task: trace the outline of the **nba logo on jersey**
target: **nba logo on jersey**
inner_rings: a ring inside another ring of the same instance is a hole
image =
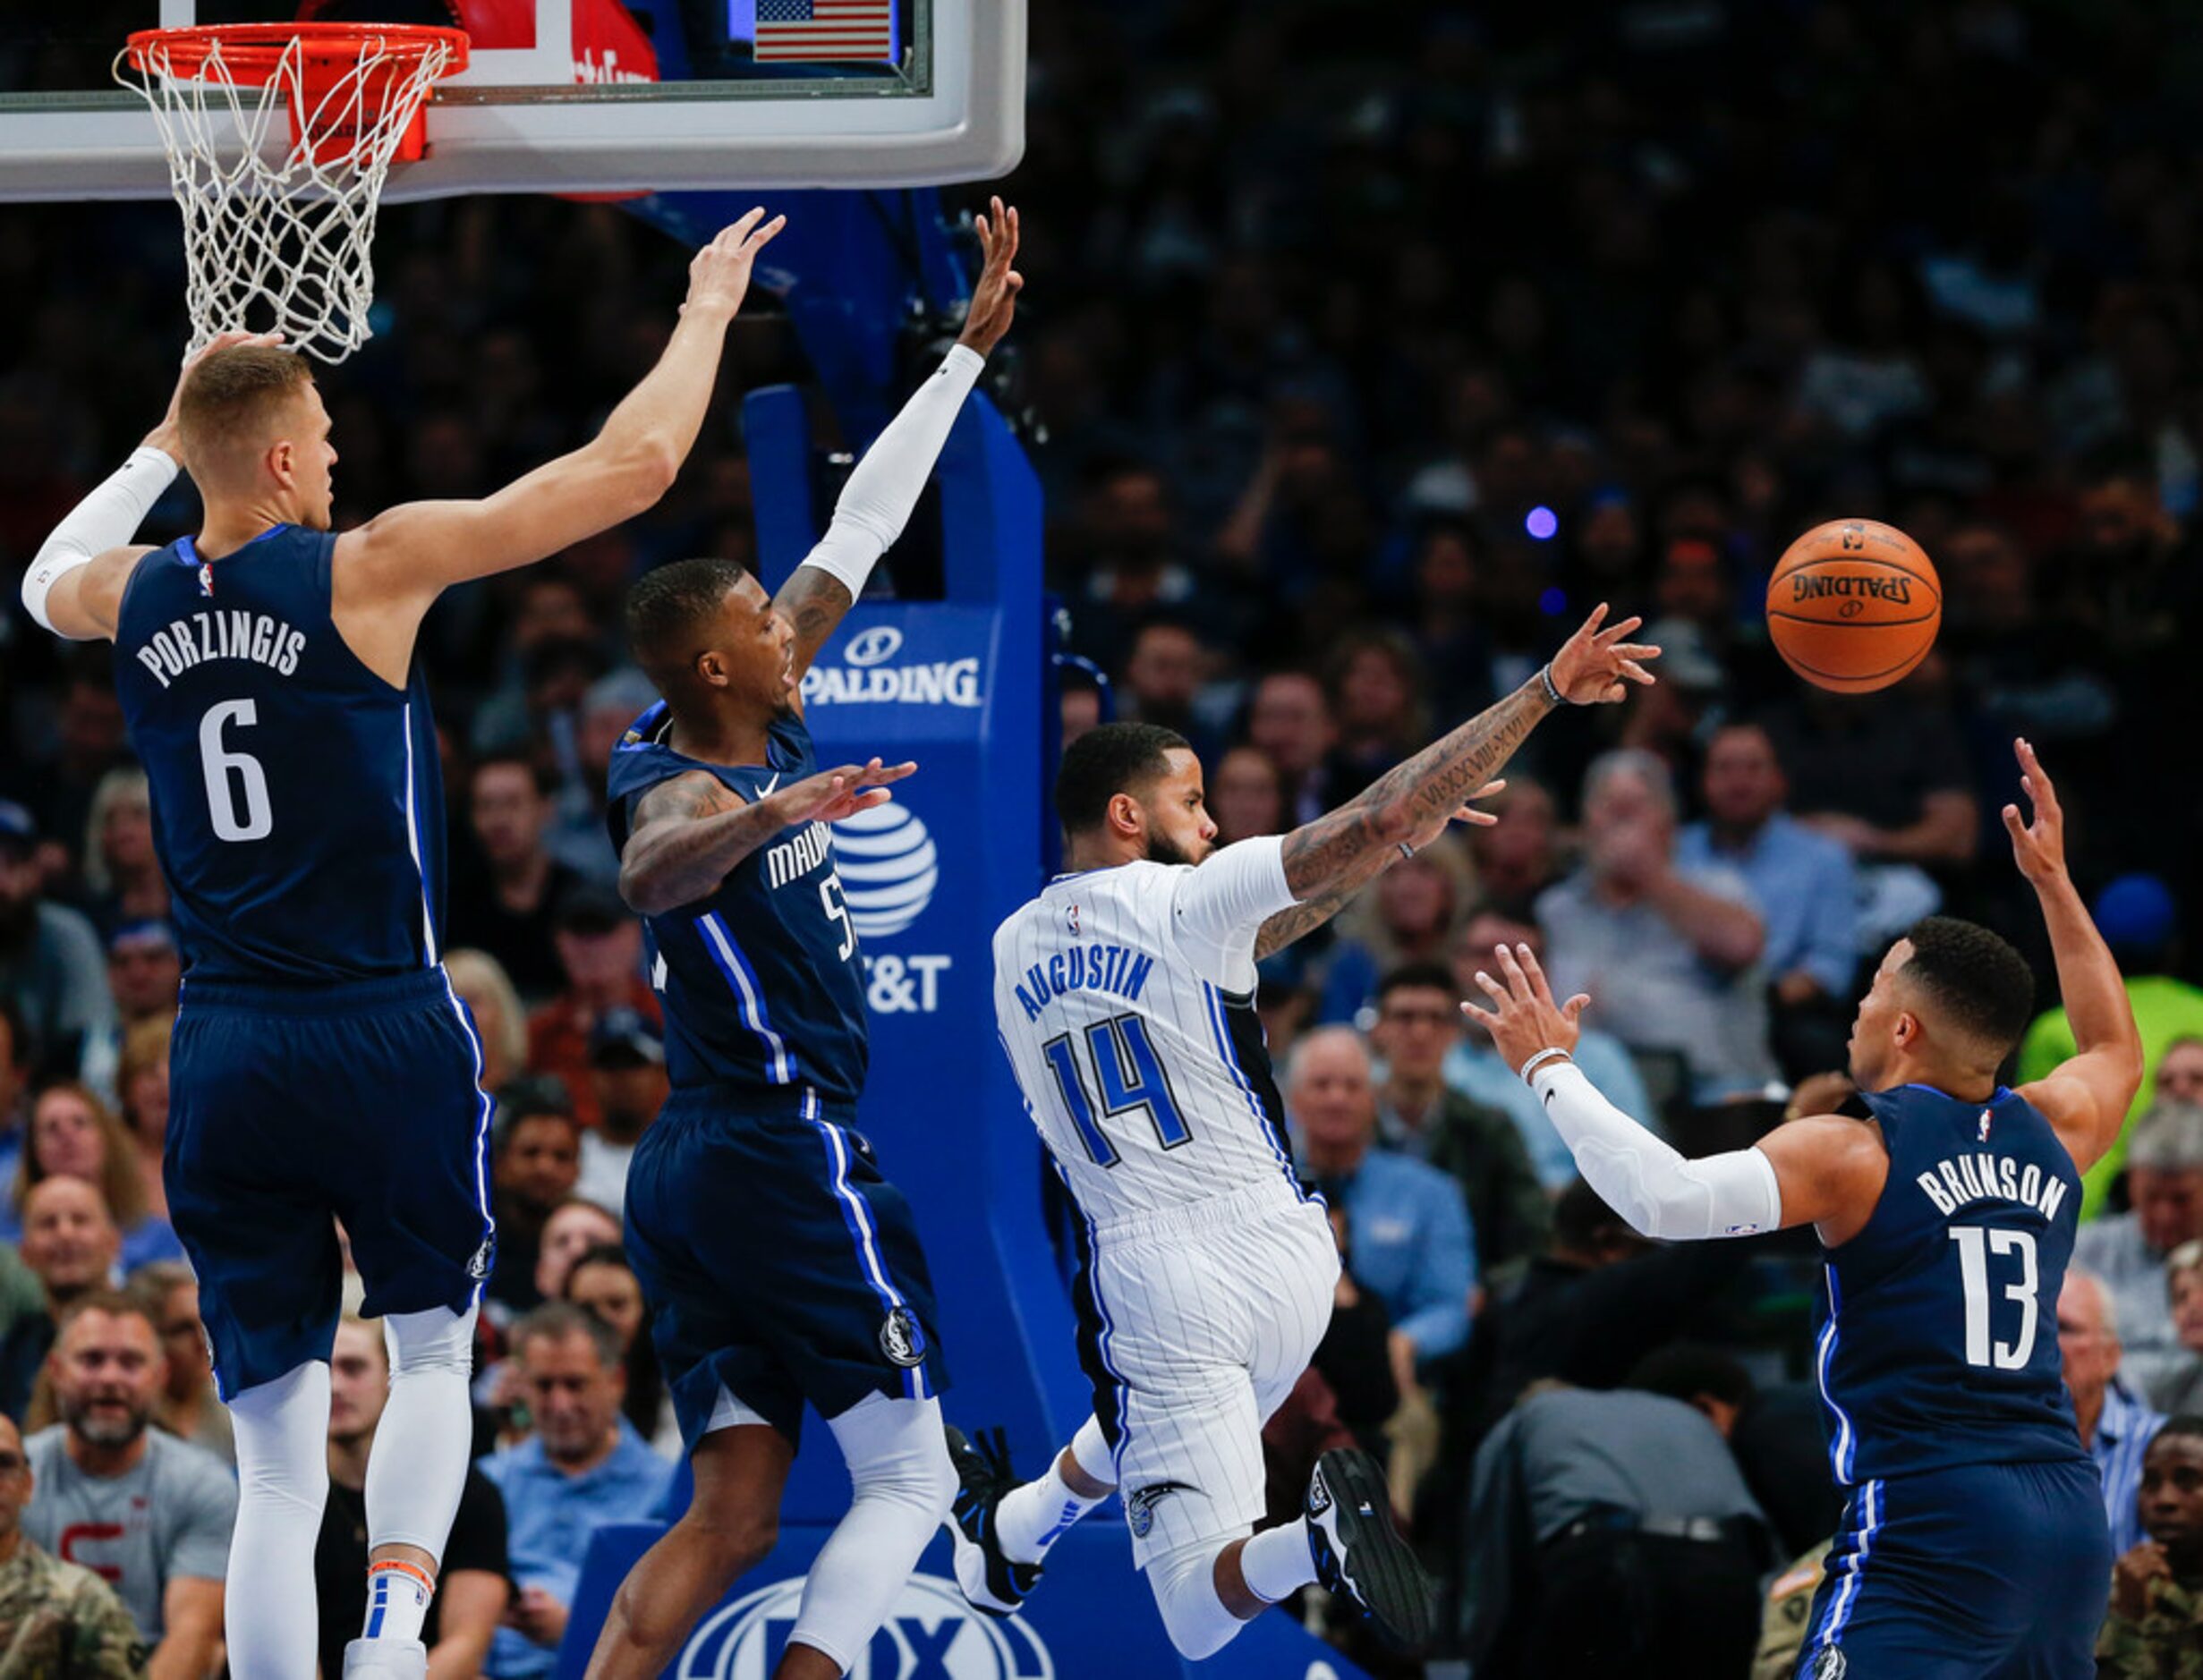
[[[1992,1121],[1992,1112],[1984,1108],[1979,1116],[1978,1126],[1978,1140],[1985,1142],[1988,1140]]]
[[[198,570],[198,584],[202,596],[211,599],[214,594],[212,568],[210,564],[202,562]]]
[[[1069,932],[1076,938],[1080,932],[1080,907],[1076,902],[1067,906],[1066,912],[1066,921]]]

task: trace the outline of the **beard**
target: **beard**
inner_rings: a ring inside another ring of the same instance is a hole
[[[1189,866],[1198,864],[1208,853],[1195,856],[1161,834],[1151,832],[1148,837],[1146,856],[1148,861],[1168,866]]]
[[[146,1431],[151,1418],[151,1407],[130,1404],[123,1416],[106,1415],[93,1416],[89,1400],[61,1398],[58,1408],[63,1421],[72,1431],[93,1445],[106,1447],[129,1447]]]

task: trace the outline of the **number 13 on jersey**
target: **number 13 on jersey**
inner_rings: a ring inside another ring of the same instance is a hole
[[[1949,1238],[1958,1244],[1965,1310],[1965,1358],[1970,1366],[2007,1370],[2022,1370],[2031,1359],[2040,1319],[2036,1237],[2025,1230],[1961,1226],[1950,1229]],[[1992,1340],[1991,1315],[1993,1307],[1990,1260],[2016,1257],[2018,1277],[2003,1286],[2001,1299],[2018,1303],[2018,1328],[2011,1341]]]

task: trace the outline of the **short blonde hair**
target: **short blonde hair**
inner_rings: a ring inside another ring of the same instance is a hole
[[[168,1059],[174,1028],[174,1017],[166,1014],[154,1015],[130,1027],[123,1035],[119,1052],[115,1084],[124,1128],[134,1133],[137,1127],[129,1109],[131,1086],[140,1075],[151,1071]]]
[[[507,1078],[524,1070],[527,1061],[526,1017],[515,988],[503,965],[489,953],[476,948],[462,948],[447,952],[444,963],[454,989],[463,997],[476,989],[496,1000],[500,1016],[495,1049],[502,1056]]]
[[[268,345],[244,344],[208,353],[186,375],[179,400],[178,420],[187,467],[194,479],[203,479],[210,469],[219,477],[226,457],[245,445],[256,445],[271,418],[314,380],[310,363],[299,352]]]
[[[58,1094],[81,1102],[89,1109],[102,1140],[102,1166],[95,1189],[99,1192],[118,1231],[129,1230],[146,1212],[146,1200],[135,1150],[119,1116],[89,1086],[64,1080],[41,1087],[34,1099],[21,1155],[13,1199],[20,1214],[33,1189],[51,1176],[38,1160],[37,1110],[48,1098]]]
[[[84,883],[93,895],[104,895],[112,890],[115,883],[104,854],[104,833],[108,819],[117,807],[135,802],[150,809],[149,778],[144,769],[134,766],[123,766],[107,771],[97,785],[89,808],[81,866]]]

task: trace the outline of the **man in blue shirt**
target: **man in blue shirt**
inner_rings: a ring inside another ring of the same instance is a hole
[[[672,1467],[651,1451],[620,1413],[625,1374],[616,1335],[594,1316],[566,1302],[552,1302],[532,1311],[515,1327],[512,1342],[536,1434],[525,1443],[494,1455],[480,1467],[502,1494],[506,1507],[510,1573],[519,1591],[493,1643],[484,1671],[493,1680],[530,1680],[552,1674],[591,1532],[604,1523],[644,1519],[656,1508],[667,1490]]]
[[[1349,1029],[1333,1026],[1306,1035],[1293,1051],[1286,1100],[1301,1152],[1301,1168],[1346,1218],[1349,1268],[1356,1281],[1382,1298],[1393,1319],[1391,1353],[1404,1389],[1417,1365],[1455,1353],[1466,1344],[1477,1282],[1471,1228],[1459,1185],[1448,1174],[1403,1155],[1375,1150],[1377,1104],[1372,1061],[1360,1039]]]
[[[1447,1086],[1477,1103],[1506,1112],[1517,1127],[1542,1186],[1556,1198],[1578,1177],[1574,1158],[1546,1115],[1539,1098],[1494,1049],[1488,1033],[1465,1017],[1463,1033],[1445,1056],[1442,1073]],[[1617,1107],[1656,1132],[1661,1128],[1645,1084],[1625,1047],[1611,1035],[1586,1025],[1577,1048],[1576,1061]],[[1451,956],[1457,987],[1465,997],[1479,996],[1473,978],[1479,968],[1488,966],[1494,946],[1527,945],[1543,959],[1544,934],[1535,927],[1486,906],[1472,913],[1455,938]]]
[[[1789,787],[1772,738],[1761,725],[1739,721],[1717,729],[1706,751],[1702,784],[1709,820],[1685,827],[1677,841],[1677,864],[1695,868],[1728,867],[1743,877],[1757,903],[1766,932],[1760,964],[1771,981],[1771,1039],[1790,1078],[1845,1066],[1850,997],[1859,946],[1859,884],[1850,854],[1842,844],[1795,821],[1783,810]]]
[[[2063,1378],[2071,1396],[2080,1438],[2102,1475],[2105,1507],[2114,1557],[2122,1557],[2145,1538],[2137,1502],[2146,1448],[2166,1420],[2125,1389],[2116,1375],[2123,1353],[2111,1295],[2100,1279],[2077,1266],[2069,1267],[2055,1311]]]

